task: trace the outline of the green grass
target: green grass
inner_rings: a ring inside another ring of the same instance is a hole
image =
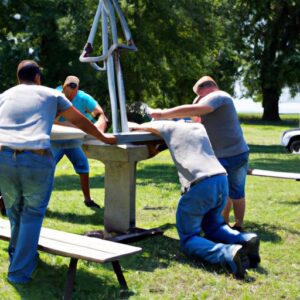
[[[120,260],[130,289],[128,295],[121,294],[118,284],[110,264],[101,265],[79,261],[74,299],[246,299],[300,299],[300,205],[299,182],[291,180],[275,179],[251,176],[247,177],[247,205],[245,225],[249,230],[257,233],[261,239],[261,264],[258,269],[249,271],[246,281],[238,281],[219,266],[212,266],[198,260],[186,258],[179,250],[179,244],[175,224],[175,213],[180,189],[176,171],[167,151],[154,158],[138,163],[137,182],[136,222],[138,227],[148,228],[157,227],[164,229],[164,235],[143,240],[134,244],[143,248],[143,253]],[[95,211],[85,207],[79,186],[79,180],[68,161],[64,159],[58,166],[56,174],[55,187],[44,223],[48,227],[81,234],[90,230],[103,229],[103,209]],[[241,121],[245,136],[251,148],[250,167],[255,168],[293,172],[299,172],[300,156],[288,154],[279,142],[283,130],[299,126],[298,116],[286,118],[281,123],[267,124],[258,120],[255,116],[251,117],[242,116]],[[24,286],[14,286],[9,284],[6,279],[8,263],[6,250],[8,242],[0,241],[0,299],[27,299],[31,300],[46,299],[61,299],[63,292],[69,259],[41,253],[41,263],[36,276],[32,282]],[[103,206],[104,167],[101,163],[91,159],[91,193],[94,200]]]

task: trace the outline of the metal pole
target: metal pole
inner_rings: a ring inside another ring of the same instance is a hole
[[[108,84],[110,99],[111,106],[112,122],[113,133],[117,133],[119,131],[118,128],[118,119],[117,100],[114,69],[114,61],[112,56],[110,55],[107,60],[107,74]],[[107,12],[108,12],[110,17],[112,7],[107,5],[107,1],[105,1],[103,6],[102,15],[102,30],[103,48],[103,50],[105,46],[105,51],[107,50],[108,46],[107,20],[108,18]]]
[[[80,57],[80,62],[89,62],[96,71],[106,71],[107,75],[112,117],[112,121],[113,133],[118,133],[120,130],[118,116],[118,102],[119,100],[119,105],[121,121],[121,132],[129,132],[127,121],[125,88],[120,60],[120,49],[135,51],[137,50],[133,42],[130,31],[125,18],[119,5],[117,0],[99,0],[99,2],[87,43]],[[89,55],[93,50],[93,44],[98,26],[99,18],[102,17],[102,40],[103,50],[101,56],[91,57]],[[120,21],[127,45],[118,43],[118,34],[117,30],[115,9],[120,20]],[[111,33],[112,45],[108,47],[108,19],[109,21],[109,26]],[[105,64],[101,67],[97,64],[100,60]]]

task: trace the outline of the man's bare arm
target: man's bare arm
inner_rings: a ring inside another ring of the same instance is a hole
[[[87,133],[104,142],[104,143],[111,144],[116,144],[117,141],[115,136],[111,134],[106,134],[102,132],[92,123],[84,116],[74,107],[73,106],[68,109],[64,111],[61,115],[62,116],[77,127]]]
[[[151,115],[154,119],[161,119],[176,118],[180,118],[198,116],[205,115],[210,113],[214,111],[214,109],[210,106],[200,104],[202,103],[198,103],[196,104],[191,104],[183,105],[168,109],[164,109],[162,110],[160,109],[152,110]]]
[[[146,123],[140,124],[132,122],[128,122],[128,126],[131,131],[146,131],[154,134],[158,136],[161,136],[159,131],[151,127],[151,123]]]
[[[98,121],[95,122],[95,126],[101,131],[105,132],[107,128],[107,125],[108,121],[107,117],[106,117],[104,112],[100,105],[97,102],[97,105],[93,112],[91,113],[93,117]]]

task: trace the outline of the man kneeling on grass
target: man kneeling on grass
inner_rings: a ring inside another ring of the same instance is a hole
[[[201,123],[188,123],[180,121],[155,121],[139,125],[135,123],[129,123],[129,127],[133,130],[141,130],[153,133],[162,137],[167,145],[177,169],[182,189],[182,195],[179,201],[176,216],[176,225],[180,240],[181,248],[186,255],[195,256],[211,263],[219,263],[228,267],[236,279],[244,279],[247,268],[256,268],[260,262],[259,249],[259,239],[255,233],[240,232],[232,229],[226,224],[221,214],[227,201],[228,193],[227,173],[215,156],[205,129]],[[156,147],[149,147],[151,154],[155,155]],[[205,233],[204,237],[200,236],[201,229]]]

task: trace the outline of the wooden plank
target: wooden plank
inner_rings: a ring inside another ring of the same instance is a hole
[[[10,241],[10,226],[8,221],[1,219],[0,220],[0,238],[6,240]]]
[[[285,179],[289,179],[300,180],[300,173],[281,172],[275,171],[264,170],[256,169],[249,169],[248,171],[248,175],[259,176],[268,177]]]
[[[60,242],[64,242],[66,244],[75,245],[85,247],[94,250],[98,249],[112,254],[113,255],[117,255],[128,252],[132,253],[134,251],[140,252],[141,248],[123,244],[121,244],[105,240],[86,236],[75,234],[47,228],[42,228],[40,236],[47,239]]]
[[[128,251],[125,253],[116,254],[103,251],[100,249],[91,249],[77,245],[67,244],[63,242],[58,241],[50,240],[46,238],[40,237],[39,244],[39,249],[46,252],[58,255],[80,259],[101,263],[113,261],[130,254],[136,253],[136,251]],[[118,247],[117,243],[114,247]]]
[[[127,255],[136,253],[141,251],[141,248],[100,239],[65,232],[46,228],[42,228],[39,241],[39,249],[46,252],[58,255],[75,258],[102,263],[116,260]],[[0,219],[0,237],[6,240],[10,240],[10,226],[8,221]]]

